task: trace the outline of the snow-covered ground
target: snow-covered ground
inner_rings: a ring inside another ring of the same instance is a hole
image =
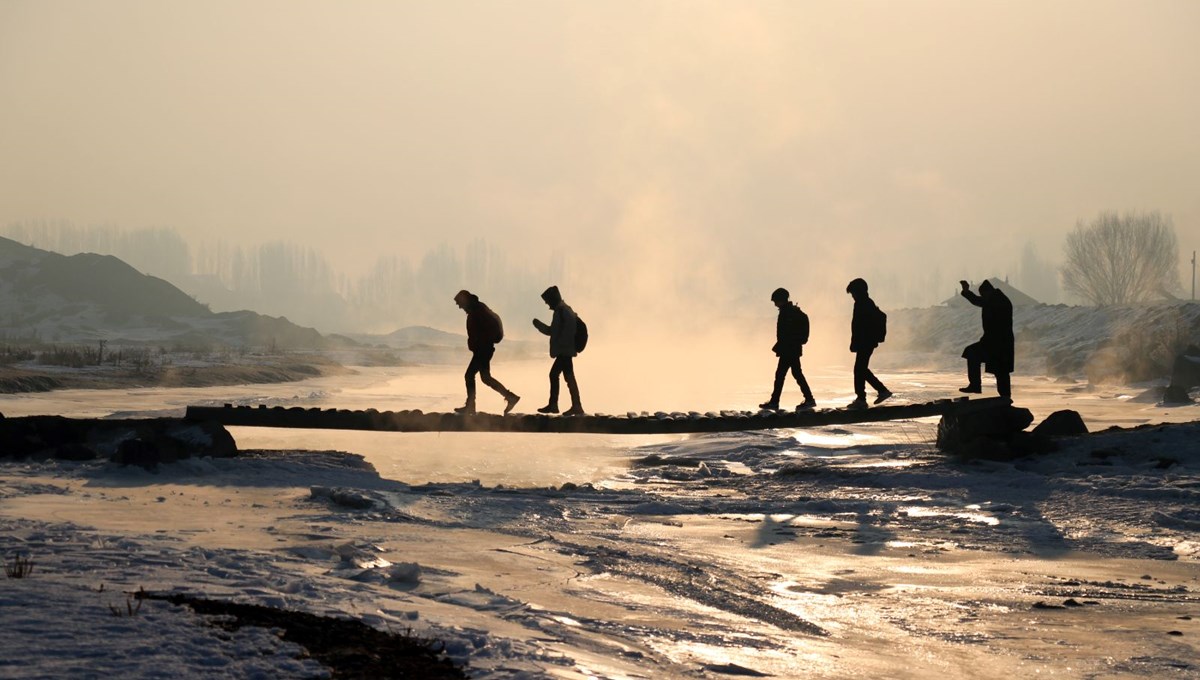
[[[322,669],[267,630],[211,628],[188,610],[151,600],[129,617],[127,591],[181,592],[357,618],[384,629],[416,631],[443,640],[475,677],[713,677],[770,674],[779,677],[1200,677],[1200,418],[1200,406],[1165,408],[1137,399],[1148,386],[1098,389],[1018,376],[1017,401],[1041,418],[1060,408],[1076,408],[1094,432],[1113,425],[1146,427],[1070,440],[1054,455],[1006,463],[954,463],[933,448],[934,419],[845,427],[658,438],[464,434],[420,435],[236,429],[242,458],[184,460],[153,473],[99,463],[8,463],[0,468],[0,556],[30,555],[35,570],[27,579],[0,579],[0,676],[320,677]],[[459,370],[382,369],[288,385],[30,395],[0,398],[0,412],[103,416],[178,412],[185,403],[278,403],[348,407],[448,409],[461,399]],[[880,376],[903,398],[915,402],[951,395],[959,374],[908,372]],[[848,400],[844,369],[809,375],[821,401]],[[517,383],[546,369],[540,364],[505,368]],[[728,394],[730,409],[763,396],[749,388]],[[617,398],[591,392],[594,409],[618,411]]]

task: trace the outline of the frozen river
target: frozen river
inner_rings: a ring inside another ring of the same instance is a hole
[[[631,448],[678,440],[679,436],[578,435],[455,433],[386,433],[230,427],[241,449],[296,449],[348,451],[364,455],[387,477],[412,483],[478,481],[485,484],[536,485],[593,482],[611,478],[626,466]],[[52,414],[74,417],[124,417],[181,416],[188,405],[238,404],[356,409],[447,411],[462,403],[464,391],[460,367],[421,367],[413,368],[358,368],[353,375],[327,377],[292,383],[172,389],[78,390],[0,396],[0,412],[10,416]],[[1092,431],[1114,425],[1127,426],[1163,422],[1185,422],[1200,417],[1200,407],[1163,407],[1134,399],[1148,387],[1089,387],[1083,384],[1060,383],[1041,377],[1015,377],[1016,404],[1032,409],[1036,423],[1057,409],[1079,410]],[[769,392],[769,373],[745,384],[701,386],[662,398],[660,389],[600,379],[591,384],[585,367],[579,370],[585,405],[591,412],[754,410]],[[962,374],[937,372],[879,372],[896,396],[892,403],[916,403],[959,395]],[[523,397],[516,411],[528,413],[544,404],[547,390],[544,361],[498,364],[494,372]],[[822,408],[842,406],[852,399],[848,366],[822,370],[805,369]],[[915,423],[864,425],[860,437],[903,444],[930,435]],[[479,410],[499,412],[504,402],[488,388],[479,384]],[[784,403],[801,401],[796,386],[790,382],[784,391]],[[818,435],[798,433],[800,439]]]
[[[1007,462],[959,464],[934,449],[935,418],[823,428],[665,437],[467,433],[423,434],[234,428],[240,448],[281,450],[229,459],[180,461],[154,473],[102,464],[11,464],[0,479],[0,551],[35,554],[43,571],[27,599],[16,590],[0,592],[0,603],[25,616],[11,631],[57,631],[66,618],[91,632],[116,626],[107,610],[93,606],[97,581],[123,589],[175,590],[320,612],[337,611],[389,629],[413,628],[438,639],[479,678],[692,678],[766,674],[788,678],[1200,677],[1200,424],[1100,434],[1043,457]],[[0,413],[88,416],[180,415],[187,404],[241,404],[444,411],[462,403],[461,368],[363,369],[358,374],[287,384],[194,389],[63,392],[0,397]],[[1200,420],[1200,406],[1164,408],[1138,398],[1148,388],[1097,387],[1018,375],[1013,392],[1038,422],[1057,409],[1077,409],[1091,429]],[[657,385],[611,385],[580,370],[585,406],[595,412],[750,409],[764,398],[769,374],[747,385],[697,385],[667,401]],[[166,665],[188,674],[188,656],[147,657],[142,641],[163,631],[149,626],[136,636],[106,634],[107,656],[73,668],[151,678]],[[0,635],[0,653],[20,677],[44,677],[48,653],[64,668],[78,655],[65,641],[49,653],[20,634]],[[962,375],[936,372],[879,372],[899,400],[919,402],[956,395]],[[498,364],[496,374],[523,397],[519,412],[542,405],[545,363]],[[820,407],[846,404],[851,398],[846,368],[809,372]],[[253,644],[244,656],[226,644],[230,663],[266,663]],[[343,489],[368,509],[330,502],[329,488]],[[305,453],[332,450],[362,454],[379,474],[338,455]],[[498,411],[500,398],[481,387],[480,409]],[[295,659],[282,659],[274,674],[294,676]],[[212,662],[210,644],[194,663],[202,670]],[[153,648],[186,649],[174,638]]]

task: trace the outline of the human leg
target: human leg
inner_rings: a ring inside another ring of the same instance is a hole
[[[855,353],[855,360],[853,370],[853,379],[854,389],[856,397],[847,407],[852,409],[865,408],[867,407],[865,396],[865,386],[866,380],[865,375],[867,362],[870,356],[869,352],[859,351]]]
[[[876,405],[892,396],[892,392],[870,371],[869,362],[875,348],[871,348],[857,352],[854,368],[855,388],[856,399],[851,406],[858,407],[865,407],[866,392],[865,387],[868,383],[877,392]]]
[[[854,390],[857,398],[865,401],[865,387],[867,380],[867,376],[870,372],[868,366],[872,350],[864,350],[855,353],[855,359],[853,371],[854,383]]]
[[[783,357],[779,357],[776,368],[771,396],[767,402],[760,404],[760,408],[769,409],[778,409],[780,398],[787,373],[790,367],[788,360]]]
[[[490,362],[494,355],[494,346],[481,351],[477,353],[480,358],[478,367],[480,378],[484,384],[501,394],[504,398],[506,402],[504,413],[506,415],[510,412],[519,400],[519,396],[509,390],[497,379],[492,376],[490,372]]]
[[[475,412],[476,396],[476,374],[480,372],[480,356],[477,351],[472,356],[465,373],[464,378],[466,389],[466,401],[464,406],[455,408],[455,412],[462,414],[470,414]]]
[[[562,372],[567,385],[572,404],[565,415],[584,415],[584,411],[581,405],[579,390],[573,368],[573,357],[562,357],[563,363]]]
[[[494,355],[494,347],[479,352],[480,357],[479,366],[479,375],[483,383],[507,398],[512,394],[502,383],[491,375],[490,368],[490,362]]]
[[[985,354],[983,346],[981,342],[977,342],[970,345],[965,348],[962,355],[967,361],[968,386],[959,389],[962,393],[981,393],[981,366],[985,358]]]
[[[1011,399],[1011,377],[1009,373],[995,373],[997,390],[1000,396]]]
[[[815,405],[815,400],[809,385],[803,373],[800,357],[796,357],[790,366],[791,372],[801,389],[804,399],[804,405]]]
[[[549,400],[547,406],[537,409],[541,413],[559,413],[558,405],[559,389],[559,377],[563,372],[563,368],[561,364],[563,357],[556,358],[549,373],[550,389]]]

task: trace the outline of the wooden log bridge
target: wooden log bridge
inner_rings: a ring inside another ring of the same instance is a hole
[[[512,414],[506,416],[481,413],[466,415],[451,413],[425,413],[418,410],[396,411],[324,409],[295,407],[235,406],[228,404],[221,407],[187,406],[186,419],[215,422],[227,426],[367,430],[393,432],[515,432],[540,433],[655,434],[712,433],[784,428],[803,428],[908,419],[972,412],[1007,406],[1011,401],[999,397],[969,400],[963,397],[916,404],[882,406],[859,410],[833,409],[802,411],[727,411],[702,413],[632,413],[621,416],[599,414],[579,416]]]

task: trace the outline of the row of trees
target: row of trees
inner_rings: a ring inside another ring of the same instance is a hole
[[[489,303],[534,314],[541,308],[538,295],[549,283],[566,283],[566,259],[559,253],[536,265],[512,262],[502,250],[479,238],[459,250],[443,244],[415,258],[383,254],[362,276],[350,277],[335,270],[321,253],[293,243],[273,242],[247,247],[214,240],[192,248],[174,229],[125,230],[110,226],[79,227],[67,222],[27,222],[8,225],[4,233],[14,240],[59,253],[95,252],[117,256],[140,271],[165,279],[217,311],[250,309],[328,331],[365,330],[382,333],[404,325],[452,326],[461,324],[461,313],[450,300],[459,288],[487,291]]]
[[[317,251],[294,244],[277,242],[248,247],[212,241],[194,249],[175,231],[167,228],[127,230],[109,226],[80,228],[65,222],[32,222],[7,225],[6,234],[16,240],[59,253],[95,252],[115,255],[141,271],[166,279],[218,311],[248,308],[328,331],[358,329],[380,332],[411,324],[454,325],[462,320],[446,292],[464,288],[487,292],[488,301],[499,308],[531,313],[539,311],[538,295],[548,282],[569,284],[565,258],[559,253],[538,266],[511,262],[503,251],[481,239],[468,244],[461,252],[444,244],[427,252],[417,260],[394,255],[381,256],[365,274],[354,278],[337,273]],[[1089,222],[1079,221],[1066,239],[1062,269],[1039,257],[1029,244],[1021,254],[1014,283],[1039,300],[1057,300],[1060,277],[1063,289],[1078,300],[1097,305],[1132,304],[1171,296],[1179,290],[1178,266],[1179,248],[1172,220],[1157,212],[1137,213],[1105,212]],[[910,296],[938,287],[940,275],[935,269],[909,287]],[[892,289],[901,290],[900,278]]]

